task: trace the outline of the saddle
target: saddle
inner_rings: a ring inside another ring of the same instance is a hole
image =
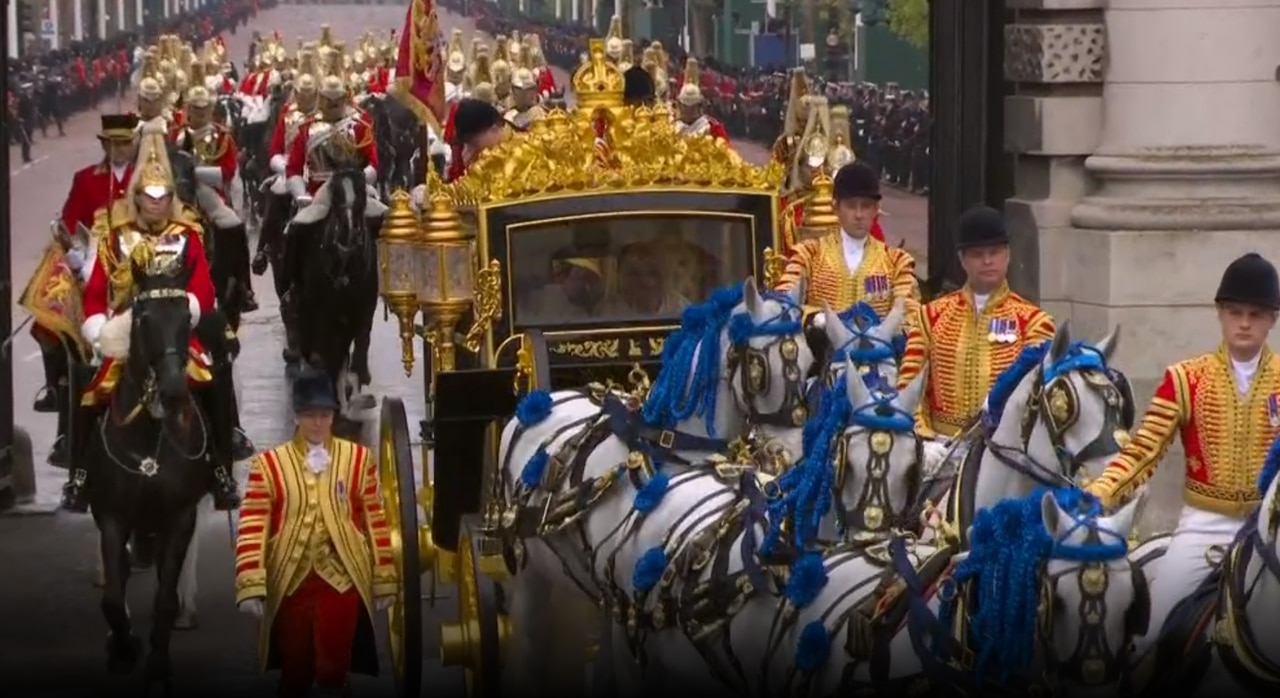
[[[1135,683],[1142,684],[1141,675],[1154,668],[1156,672],[1144,686],[1139,686],[1144,693],[1198,684],[1212,660],[1210,635],[1204,631],[1215,621],[1221,598],[1221,583],[1224,577],[1225,566],[1219,563],[1193,593],[1175,605],[1161,628],[1153,651],[1144,661],[1149,666],[1137,669]]]

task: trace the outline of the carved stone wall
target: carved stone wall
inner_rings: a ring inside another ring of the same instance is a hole
[[[1011,22],[1004,26],[1003,74],[1010,87],[1004,106],[1004,147],[1012,159],[1014,192],[1005,207],[1014,241],[1014,260],[1010,282],[1019,292],[1042,301],[1047,310],[1057,315],[1067,294],[1059,267],[1061,260],[1053,255],[1054,243],[1069,231],[1071,210],[1088,189],[1083,160],[1094,151],[1099,141],[1102,123],[1102,84],[1107,47],[1102,11],[1105,0],[1005,0]]]

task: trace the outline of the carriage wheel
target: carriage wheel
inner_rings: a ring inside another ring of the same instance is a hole
[[[380,455],[381,479],[394,559],[401,584],[394,603],[388,611],[389,644],[398,694],[404,698],[419,698],[422,690],[423,654],[422,574],[418,543],[418,514],[412,450],[404,404],[399,398],[384,398],[380,418]]]
[[[504,612],[502,594],[494,573],[502,573],[495,567],[503,560],[486,549],[487,536],[483,532],[482,516],[473,514],[463,517],[458,546],[457,571],[459,623],[441,626],[441,661],[447,666],[462,666],[465,670],[468,695],[478,698],[496,698],[500,692],[500,674],[502,650],[510,634],[509,624]]]

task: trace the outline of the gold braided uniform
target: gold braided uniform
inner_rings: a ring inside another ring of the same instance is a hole
[[[917,432],[930,438],[938,434],[953,436],[969,424],[981,409],[995,379],[1012,364],[1025,346],[1037,344],[1055,336],[1055,323],[1050,315],[1002,284],[988,299],[981,313],[977,312],[972,292],[968,286],[937,299],[920,308],[910,326],[899,378],[900,387],[905,387],[928,365],[927,391],[916,414]],[[997,326],[1008,331],[1000,335],[993,333]]]
[[[807,282],[805,305],[808,313],[824,304],[839,313],[861,301],[867,302],[882,318],[891,311],[896,299],[904,297],[909,317],[915,314],[919,306],[920,295],[913,257],[903,249],[892,247],[868,235],[865,240],[862,260],[856,270],[849,270],[844,251],[841,231],[837,229],[828,234],[799,242],[792,249],[778,286],[779,290],[792,290],[804,278]]]
[[[1125,501],[1151,478],[1176,435],[1180,435],[1186,455],[1185,503],[1200,509],[1236,517],[1247,516],[1262,499],[1255,482],[1272,444],[1280,434],[1280,357],[1265,347],[1247,394],[1240,395],[1231,361],[1224,346],[1216,351],[1169,366],[1148,410],[1132,439],[1088,488],[1110,508]]]

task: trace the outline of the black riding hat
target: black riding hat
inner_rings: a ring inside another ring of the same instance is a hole
[[[854,198],[863,198],[877,200],[882,199],[879,177],[869,166],[859,161],[855,161],[842,166],[835,174],[833,185],[833,200],[838,201]]]
[[[624,103],[629,105],[648,104],[656,98],[654,81],[649,72],[640,66],[633,66],[623,73],[624,83]]]
[[[292,402],[295,413],[310,411],[328,410],[336,412],[339,408],[335,395],[333,384],[325,373],[309,368],[305,368],[298,375],[292,386]]]
[[[959,220],[955,238],[956,249],[961,250],[972,247],[1009,244],[1010,240],[1004,216],[998,211],[985,205],[976,205],[964,212]]]
[[[483,100],[468,98],[460,101],[454,115],[454,128],[457,141],[461,144],[465,144],[479,135],[503,123],[503,117],[494,106]]]
[[[1258,306],[1274,310],[1280,310],[1280,283],[1275,266],[1257,253],[1248,253],[1230,263],[1223,274],[1215,299],[1215,303],[1234,302]]]

